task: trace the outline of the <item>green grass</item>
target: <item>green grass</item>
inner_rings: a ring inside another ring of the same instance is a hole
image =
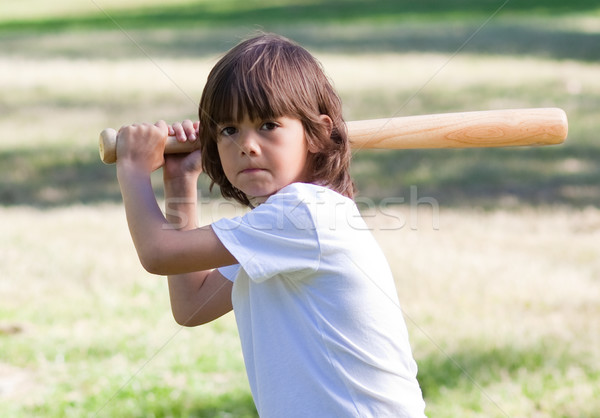
[[[299,22],[322,22],[387,21],[429,19],[486,18],[495,12],[500,11],[511,16],[552,16],[577,13],[598,15],[600,9],[594,0],[580,0],[567,3],[555,1],[543,2],[534,0],[514,2],[507,2],[492,0],[474,0],[446,1],[432,0],[415,2],[406,0],[372,0],[368,2],[353,0],[339,0],[327,2],[306,0],[284,1],[279,0],[257,1],[224,0],[220,2],[180,0],[167,5],[153,1],[141,5],[133,2],[98,1],[73,7],[71,1],[60,1],[50,6],[41,2],[41,13],[36,11],[36,1],[22,2],[20,6],[5,4],[1,28],[9,29],[58,30],[112,28],[115,22],[126,28],[173,27],[200,25],[216,26],[226,24],[280,23],[284,21]]]
[[[13,333],[0,333],[0,382],[4,383],[0,397],[0,410],[12,412],[16,416],[162,416],[253,416],[254,407],[250,397],[233,316],[229,315],[203,328],[201,332],[178,327],[171,317],[165,282],[147,277],[139,266],[129,239],[120,206],[72,206],[66,209],[45,211],[17,208],[2,212],[11,223],[2,225],[1,260],[11,266],[3,271],[2,285],[3,301],[0,325],[14,324]],[[27,254],[35,254],[36,260],[32,265]],[[11,375],[22,378],[15,383],[9,379]],[[50,244],[39,236],[52,237]],[[5,375],[3,367],[10,364]],[[115,224],[107,229],[107,222]]]
[[[532,58],[482,56],[472,53],[459,54],[450,61],[444,54],[353,54],[351,60],[344,54],[316,51],[343,98],[347,120],[467,110],[556,106],[566,109],[570,124],[569,137],[565,145],[547,148],[356,152],[353,173],[362,195],[379,200],[392,196],[403,196],[413,184],[445,205],[472,206],[568,204],[577,207],[600,204],[598,159],[600,155],[596,109],[600,108],[600,83],[597,77],[600,67],[593,63]],[[99,59],[79,60],[18,58],[15,64],[7,59],[2,83],[6,96],[0,98],[4,111],[0,126],[3,132],[18,132],[18,136],[6,134],[0,146],[0,162],[5,173],[0,180],[0,198],[5,205],[25,204],[47,206],[120,200],[113,170],[101,164],[97,157],[96,139],[99,131],[107,126],[117,127],[131,121],[194,118],[197,98],[214,56],[202,58],[169,58],[153,63],[139,58],[108,61]],[[358,85],[354,78],[357,72],[363,76]],[[207,182],[202,182],[202,191],[207,194]],[[44,72],[37,71],[42,61]],[[29,123],[33,114],[37,123]],[[81,38],[73,37],[74,44]]]
[[[556,106],[566,109],[570,124],[568,143],[554,148],[356,152],[353,168],[365,214],[395,273],[430,417],[486,416],[594,417],[600,409],[599,327],[600,273],[597,248],[600,228],[600,152],[598,112],[600,105],[600,17],[597,2],[511,1],[466,44],[462,45],[503,3],[495,1],[249,1],[104,1],[88,2],[27,0],[0,4],[0,248],[0,411],[7,416],[199,416],[255,416],[232,315],[197,329],[180,329],[171,318],[165,281],[147,275],[139,265],[128,236],[113,168],[98,162],[96,138],[102,128],[137,121],[193,119],[206,75],[219,55],[256,28],[281,32],[308,47],[323,63],[343,99],[347,120],[467,110]],[[203,222],[234,212],[231,206],[207,199],[207,181],[201,181]],[[413,189],[421,199],[416,212],[408,206]],[[429,205],[432,198],[439,204],[439,218]]]

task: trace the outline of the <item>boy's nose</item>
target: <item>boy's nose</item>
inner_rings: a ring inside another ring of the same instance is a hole
[[[258,142],[253,133],[245,133],[242,134],[239,142],[241,154],[244,155],[253,156],[259,154],[260,148]]]

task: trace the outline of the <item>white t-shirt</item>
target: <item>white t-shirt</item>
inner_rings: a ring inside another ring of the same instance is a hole
[[[416,377],[417,367],[413,358],[393,278],[387,262],[352,200],[321,186],[297,183],[284,188],[261,205],[242,217],[217,221],[211,226],[219,238],[240,264],[222,268],[219,272],[234,282],[232,300],[250,386],[260,417],[423,417],[425,404]]]

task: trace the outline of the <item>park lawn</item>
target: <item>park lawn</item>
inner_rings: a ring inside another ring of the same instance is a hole
[[[143,272],[129,241],[113,168],[99,164],[95,139],[102,128],[137,121],[193,119],[205,76],[220,54],[257,27],[282,33],[306,45],[322,62],[341,94],[347,120],[453,111],[553,106],[566,109],[571,127],[566,145],[541,149],[356,152],[353,169],[360,193],[358,202],[393,268],[430,416],[594,416],[600,408],[600,361],[598,350],[600,267],[597,246],[600,236],[600,153],[598,111],[600,107],[600,21],[596,2],[510,2],[461,49],[462,45],[500,5],[495,1],[419,2],[377,1],[366,12],[364,1],[341,1],[327,7],[317,1],[296,1],[290,10],[280,1],[169,2],[97,0],[92,2],[27,0],[0,4],[0,220],[0,411],[7,416],[255,416],[232,314],[197,329],[180,329],[171,318],[165,280]],[[239,208],[209,197],[207,181],[201,181],[203,222],[238,213]],[[290,13],[298,15],[298,23],[288,24]],[[108,16],[123,24],[117,30]]]
[[[365,218],[388,257],[396,277],[397,285],[430,415],[434,417],[473,416],[593,416],[600,406],[599,335],[600,318],[597,243],[600,238],[600,210],[591,208],[578,212],[563,208],[482,211],[433,206],[426,199],[412,205],[407,198],[407,205],[364,208]],[[0,247],[3,268],[0,349],[1,409],[13,416],[250,416],[254,413],[242,361],[235,323],[231,314],[208,325],[192,329],[179,328],[171,318],[165,280],[142,271],[128,236],[122,208],[118,203],[48,209],[16,207],[1,209],[3,241]],[[240,209],[219,201],[207,201],[199,208],[202,220],[209,223],[217,214],[232,216]]]
[[[8,267],[3,270],[2,291],[3,296],[0,338],[0,386],[3,390],[0,408],[11,416],[187,416],[241,416],[254,410],[247,383],[234,319],[231,314],[201,329],[186,329],[178,326],[171,317],[166,280],[149,276],[141,268],[129,239],[122,208],[117,205],[77,206],[47,211],[20,207],[2,210],[3,218],[12,222],[2,224],[2,260]]]
[[[204,0],[177,0],[166,3],[155,0],[92,0],[84,2],[76,0],[57,0],[51,3],[40,0],[23,0],[19,2],[5,2],[0,5],[0,29],[21,30],[87,30],[95,28],[113,29],[117,25],[127,28],[178,28],[201,25],[216,27],[229,24],[261,25],[317,22],[326,25],[336,22],[351,24],[362,21],[369,23],[419,21],[469,20],[485,20],[500,13],[500,18],[524,18],[530,21],[532,17],[557,18],[562,21],[566,16],[589,17],[600,17],[600,8],[595,0],[574,0],[567,3],[556,0],[545,1],[531,0],[512,2],[493,0],[457,0],[451,1],[431,0],[416,2],[409,0],[370,0],[367,6],[362,0],[340,0],[330,1],[308,0],[222,0],[218,1]]]
[[[353,172],[361,194],[377,200],[405,195],[412,184],[445,204],[488,207],[551,204],[568,204],[578,207],[600,204],[600,166],[596,163],[600,158],[597,111],[600,107],[600,65],[593,63],[555,60],[533,57],[525,58],[461,54],[451,59],[441,53],[359,54],[348,55],[316,51],[342,96],[346,116],[349,120],[443,112],[532,107],[563,107],[568,114],[570,126],[567,143],[558,147],[515,149],[430,150],[355,152]],[[68,203],[114,201],[120,199],[113,170],[98,163],[96,139],[102,128],[120,126],[132,121],[175,120],[194,117],[203,82],[217,55],[209,55],[201,58],[166,58],[150,62],[146,59],[124,59],[0,58],[0,86],[6,95],[2,97],[3,115],[0,119],[0,130],[5,133],[0,144],[0,161],[4,174],[0,180],[0,196],[5,203],[54,205]],[[78,45],[81,36],[72,41]]]

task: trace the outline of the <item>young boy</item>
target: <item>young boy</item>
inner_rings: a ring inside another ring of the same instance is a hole
[[[282,37],[266,34],[242,42],[223,57],[210,73],[199,105],[200,124],[187,121],[169,127],[164,123],[125,126],[119,131],[117,172],[131,234],[143,266],[151,273],[167,275],[174,318],[182,325],[195,326],[210,321],[234,309],[252,394],[260,417],[424,417],[424,404],[392,274],[385,259],[353,203],[353,184],[349,175],[350,151],[339,98],[316,60],[306,50]],[[197,178],[203,170],[220,189],[222,194],[252,208],[244,217],[220,220],[200,228],[196,225]],[[163,156],[165,138],[170,132],[181,141],[201,141],[201,150],[187,155]],[[150,172],[163,167],[167,217],[162,216],[151,187]]]

